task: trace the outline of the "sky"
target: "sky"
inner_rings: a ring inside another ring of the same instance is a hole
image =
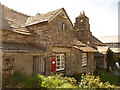
[[[65,8],[65,9],[73,24],[75,23],[75,18],[80,15],[80,11],[81,13],[84,9],[86,15],[89,19],[90,26],[90,30],[94,36],[98,37],[105,36],[111,36],[118,35],[118,3],[120,0],[0,0],[1,3],[19,12],[20,12],[33,16],[37,14],[35,13],[39,13],[41,14],[45,13],[61,8]]]

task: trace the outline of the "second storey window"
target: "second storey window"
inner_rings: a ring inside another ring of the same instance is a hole
[[[66,27],[64,23],[62,23],[62,30],[63,30],[67,29],[64,27]]]
[[[66,24],[61,22],[62,21],[58,21],[58,31],[62,30],[66,30]]]
[[[62,23],[63,22],[58,21],[58,30],[59,32],[62,28],[61,29]]]
[[[82,53],[82,66],[87,66],[87,60],[88,56],[87,58],[87,53]]]
[[[65,54],[57,54],[56,57],[56,71],[63,70],[65,69]]]

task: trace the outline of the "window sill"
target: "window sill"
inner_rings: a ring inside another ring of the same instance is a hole
[[[60,69],[62,70],[56,70],[56,72],[61,72],[66,70],[64,69]]]

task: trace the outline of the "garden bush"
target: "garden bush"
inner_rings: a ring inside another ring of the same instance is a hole
[[[117,86],[113,85],[112,85],[108,82],[103,83],[103,82],[100,81],[100,77],[99,76],[95,76],[92,74],[88,74],[84,75],[84,74],[80,77],[82,78],[80,83],[79,84],[79,88],[119,88]]]
[[[113,85],[112,85],[108,82],[102,82],[100,81],[100,77],[98,76],[96,76],[92,74],[81,74],[83,75],[78,78],[81,78],[81,81],[77,83],[77,80],[75,78],[69,77],[63,77],[63,75],[62,74],[58,74],[49,76],[46,76],[38,74],[34,76],[29,76],[21,74],[17,74],[19,73],[15,74],[14,74],[11,79],[11,85],[15,87],[17,85],[21,83],[22,84],[21,88],[44,88],[42,89],[49,88],[118,88],[117,86]]]
[[[19,84],[23,84],[22,85],[21,87],[26,88],[40,88],[40,85],[39,85],[42,81],[39,77],[39,80],[37,75],[33,77],[34,76],[30,76],[18,73],[16,73],[11,77],[10,84],[15,87],[16,86]]]
[[[50,76],[46,76],[40,75],[38,73],[38,77],[42,79],[41,87],[46,88],[76,88],[75,83],[76,85],[76,80],[74,78],[66,77],[62,77],[62,74],[58,74]]]

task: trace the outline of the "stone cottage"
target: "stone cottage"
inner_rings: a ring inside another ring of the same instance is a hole
[[[74,27],[66,12],[64,8],[49,12],[45,14],[38,14],[35,16],[30,16],[20,13],[2,5],[2,28],[0,28],[2,31],[2,44],[3,56],[2,54],[3,60],[3,69],[2,67],[3,73],[3,78],[6,78],[16,72],[25,73],[23,74],[31,75],[40,74],[49,75],[52,73],[50,72],[59,73],[63,73],[67,75],[86,72],[85,73],[93,72],[96,66],[96,63],[94,59],[94,52],[97,52],[97,50],[93,48],[88,45],[83,43],[78,39],[74,33]]]

